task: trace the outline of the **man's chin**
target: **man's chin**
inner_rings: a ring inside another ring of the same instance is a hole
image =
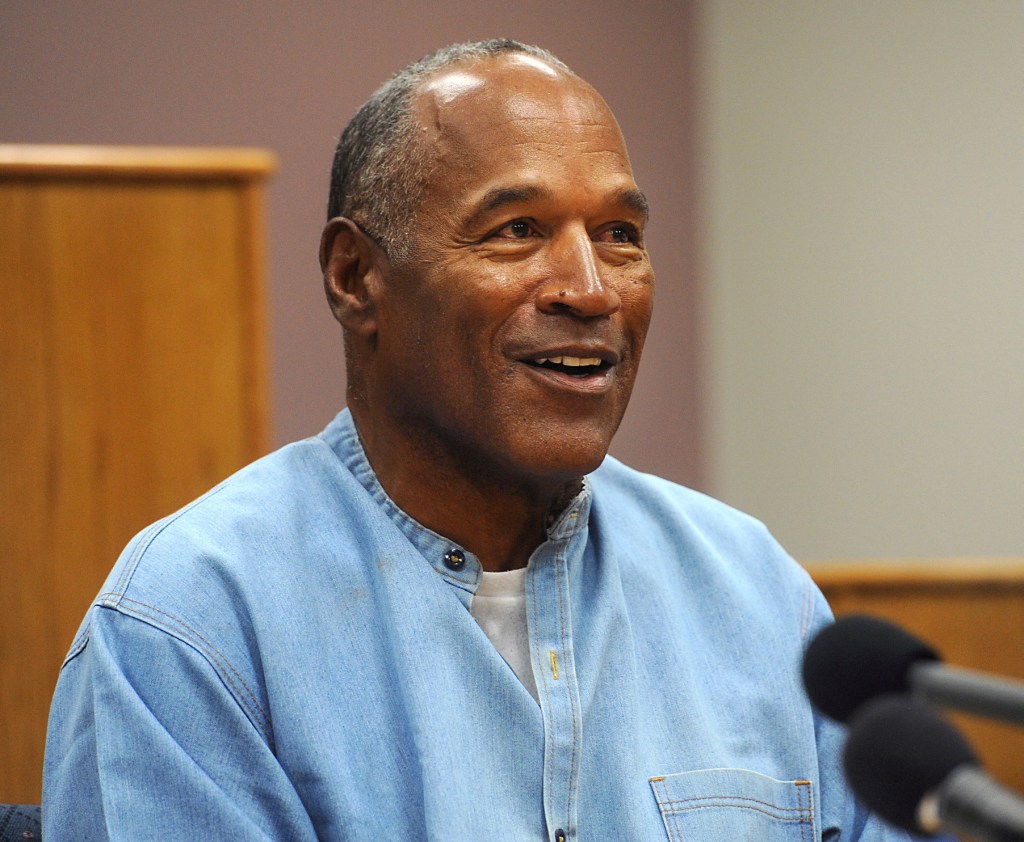
[[[531,475],[551,486],[560,486],[579,481],[583,477],[597,469],[605,459],[610,443],[610,438],[601,437],[594,440],[571,438],[557,440],[536,439],[524,443],[525,447],[522,463],[524,474]]]

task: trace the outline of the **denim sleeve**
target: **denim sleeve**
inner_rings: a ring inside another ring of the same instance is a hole
[[[317,838],[305,809],[267,742],[248,719],[211,665],[193,648],[164,631],[110,609],[95,609],[89,633],[62,670],[51,710],[46,752],[43,805],[44,837],[49,840],[153,840],[184,839],[311,840]]]

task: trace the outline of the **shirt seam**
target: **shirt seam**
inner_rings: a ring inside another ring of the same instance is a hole
[[[130,584],[141,558],[161,533],[190,511],[221,491],[229,484],[231,480],[227,480],[170,516],[154,524],[141,533],[129,557],[110,590],[101,595],[97,600],[97,604],[104,598],[111,600],[102,604],[116,608],[117,600],[124,596]]]
[[[150,625],[197,651],[218,675],[232,697],[273,751],[273,745],[270,717],[260,704],[255,694],[232,663],[216,646],[182,619],[152,605],[121,595],[117,607],[107,605],[101,606]],[[115,595],[102,593],[101,597]]]

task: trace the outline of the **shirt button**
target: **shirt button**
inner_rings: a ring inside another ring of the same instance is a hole
[[[453,571],[459,571],[463,569],[465,565],[465,555],[463,551],[457,548],[451,548],[444,555],[444,565]]]
[[[566,842],[566,834],[562,829],[558,829],[555,833],[555,838],[556,842]]]

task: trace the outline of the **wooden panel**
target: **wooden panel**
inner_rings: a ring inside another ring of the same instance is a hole
[[[82,150],[80,168],[69,149],[0,147],[0,533],[3,543],[2,580],[5,603],[0,622],[0,802],[38,802],[46,716],[59,666],[89,603],[126,541],[148,523],[170,512],[264,452],[269,446],[265,349],[262,182],[269,171],[269,157],[246,151],[232,169],[230,153],[155,150],[146,155],[135,149],[121,159],[116,149]]]
[[[810,564],[806,565],[838,615],[864,611],[893,621],[931,643],[949,664],[988,672],[1001,676],[1024,679],[1024,559],[998,559],[907,560]],[[1012,726],[957,714],[949,717],[961,728],[991,774],[1019,792],[1024,792],[1024,732]]]
[[[146,179],[181,177],[192,183],[205,179],[258,182],[271,173],[274,167],[274,157],[263,149],[221,148],[204,149],[171,147],[120,147],[61,145],[22,145],[0,144],[0,168],[6,176],[36,176],[49,180],[59,176],[83,177]]]

